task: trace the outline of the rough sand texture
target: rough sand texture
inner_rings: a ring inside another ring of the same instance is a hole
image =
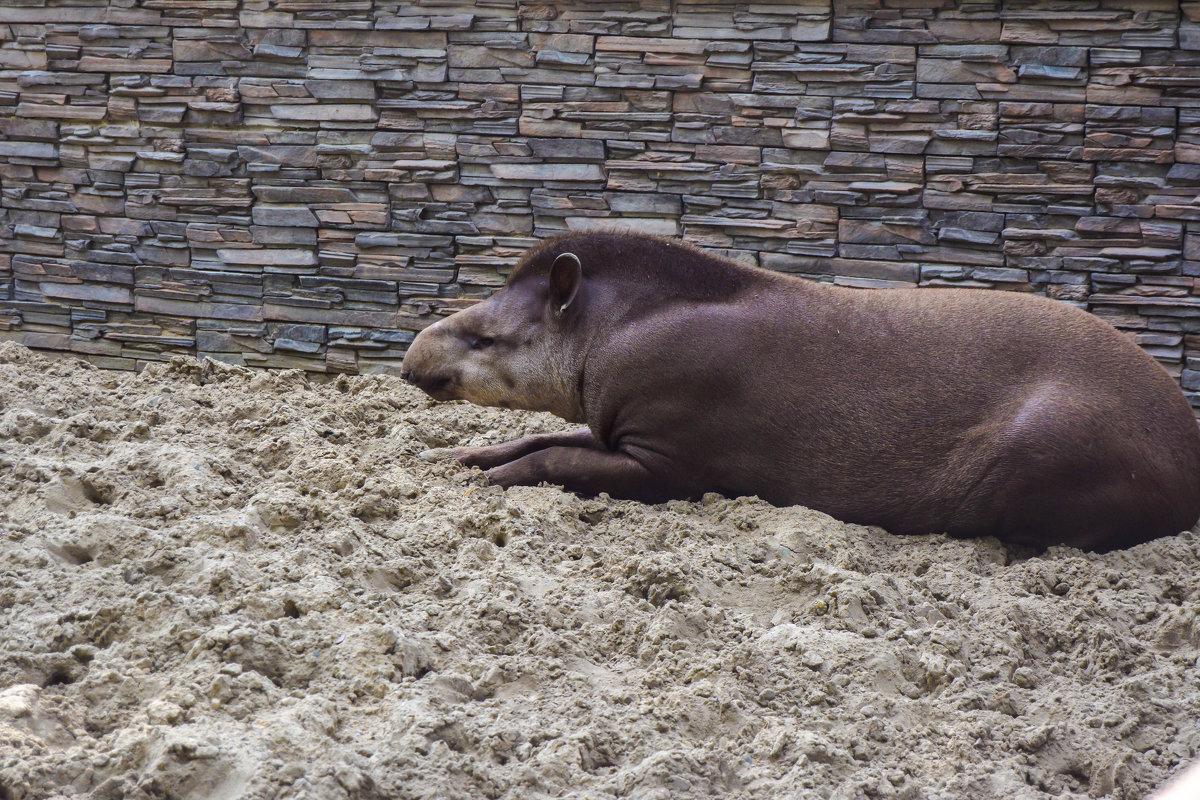
[[[488,442],[562,426],[553,418],[431,402],[394,378],[358,377],[315,386],[297,372],[267,373],[181,359],[134,375],[106,373],[73,361],[51,362],[11,343],[0,348],[0,798],[591,798],[940,798],[1141,797],[1192,758],[1200,745],[1200,538],[1195,531],[1103,557],[1063,548],[1022,560],[994,542],[892,536],[806,510],[726,498],[658,506],[573,497],[553,488],[500,489],[481,485],[480,474],[417,458],[427,447]]]

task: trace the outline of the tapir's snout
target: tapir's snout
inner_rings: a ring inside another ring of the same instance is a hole
[[[430,336],[428,330],[418,336],[406,353],[400,372],[402,379],[439,400],[451,399],[445,391],[452,381],[447,370],[445,354],[441,352],[444,348],[444,342],[440,342],[436,331]]]
[[[440,400],[451,399],[445,391],[450,382],[450,378],[435,376],[413,376],[407,379],[407,381],[436,399]]]
[[[449,378],[439,377],[434,377],[426,375],[419,375],[410,368],[404,367],[401,371],[401,377],[407,382],[431,394],[445,387],[449,383]]]

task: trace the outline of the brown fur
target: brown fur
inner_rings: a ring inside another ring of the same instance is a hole
[[[1176,384],[1157,363],[1111,326],[1073,307],[1032,296],[958,289],[858,290],[819,284],[740,264],[673,240],[617,232],[557,236],[526,254],[501,293],[422,332],[405,358],[405,374],[437,397],[548,411],[588,424],[588,431],[455,451],[461,462],[488,468],[489,479],[504,486],[549,481],[578,492],[659,501],[713,491],[817,508],[846,521],[879,525],[895,533],[946,532],[959,537],[989,535],[1037,546],[1064,543],[1102,551],[1185,530],[1200,517],[1200,429]],[[567,251],[583,264],[577,293],[559,310],[572,277]],[[463,345],[481,337],[495,339],[481,352]]]

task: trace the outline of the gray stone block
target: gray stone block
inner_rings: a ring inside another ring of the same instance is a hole
[[[23,159],[43,159],[54,160],[58,158],[58,149],[56,144],[45,142],[15,140],[17,141],[0,141],[0,157]]]
[[[252,210],[252,220],[255,225],[266,226],[281,226],[318,227],[317,217],[306,206],[298,205],[274,205],[256,204]]]

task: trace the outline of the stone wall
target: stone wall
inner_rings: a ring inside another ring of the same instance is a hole
[[[434,0],[114,0],[106,2],[3,0],[0,20],[0,337],[126,369],[182,351],[248,364],[325,371],[373,371],[393,366],[416,331],[443,313],[495,289],[523,249],[540,236],[619,222],[638,229],[676,235],[777,270],[858,286],[953,285],[1034,291],[1079,304],[1128,331],[1200,401],[1200,3],[1165,0],[801,0],[793,2]]]

